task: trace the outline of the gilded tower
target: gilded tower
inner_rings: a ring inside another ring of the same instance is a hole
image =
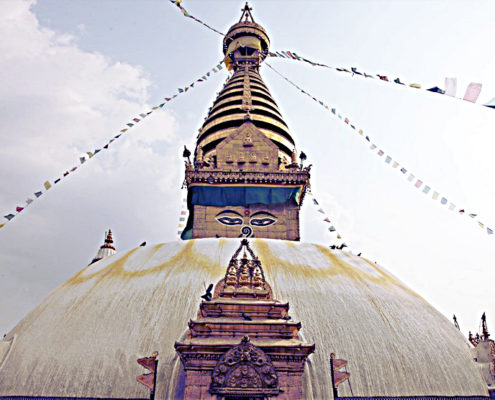
[[[222,41],[226,67],[233,72],[214,102],[198,134],[193,163],[186,161],[186,183],[188,191],[188,207],[190,212],[188,222],[182,235],[183,239],[214,237],[252,237],[296,240],[300,239],[299,212],[305,192],[309,186],[310,168],[297,163],[297,155],[294,141],[277,105],[260,76],[259,69],[268,52],[269,39],[264,28],[254,21],[250,8],[246,5],[238,22],[230,28]]]

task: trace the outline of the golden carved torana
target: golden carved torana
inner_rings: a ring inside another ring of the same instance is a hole
[[[267,281],[260,261],[250,248],[247,239],[243,239],[240,246],[230,261],[224,276],[215,286],[212,300],[201,302],[196,320],[190,320],[186,338],[183,342],[176,342],[175,347],[180,357],[186,376],[184,397],[188,399],[221,399],[235,397],[302,399],[302,378],[305,363],[309,355],[314,352],[314,346],[301,341],[299,335],[302,323],[291,321],[288,313],[290,304],[281,302],[274,298],[272,289]]]

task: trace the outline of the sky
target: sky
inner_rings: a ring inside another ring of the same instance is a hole
[[[457,77],[459,98],[471,81],[484,84],[477,104],[423,91],[283,59],[267,60],[276,70],[347,117],[389,155],[459,208],[476,213],[485,224],[495,229],[495,165],[495,110],[480,106],[495,96],[495,52],[491,38],[495,3],[487,1],[251,1],[254,18],[266,28],[271,40],[271,50],[292,50],[307,58],[333,66],[350,68],[421,84],[425,87],[443,86],[445,77]],[[222,59],[222,37],[183,15],[167,0],[125,1],[110,0],[34,1],[0,0],[0,119],[0,210],[5,216],[43,187],[44,180],[54,180],[77,163],[81,155],[103,145],[137,114],[145,112],[210,70]],[[228,75],[224,69],[148,117],[25,209],[0,231],[0,333],[6,332],[46,297],[49,292],[89,263],[103,240],[104,232],[111,227],[119,253],[128,250],[147,240],[148,244],[176,241],[184,175],[182,153],[184,144],[193,150],[195,137],[208,109]],[[495,235],[488,236],[473,219],[449,210],[414,187],[398,170],[390,167],[347,125],[264,66],[260,70],[294,136],[298,149],[305,151],[312,165],[312,192],[351,250],[385,267],[450,319],[455,312],[463,332],[477,331],[481,314],[486,311],[490,330],[495,331]],[[191,14],[224,32],[239,19],[243,1],[183,0],[182,5]],[[302,208],[302,240],[327,245],[337,242],[308,196]]]

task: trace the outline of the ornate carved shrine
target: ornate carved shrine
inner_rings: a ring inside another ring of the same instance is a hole
[[[314,344],[303,343],[299,338],[300,322],[292,322],[288,314],[289,303],[282,303],[273,297],[272,289],[266,281],[261,263],[250,247],[247,239],[243,239],[240,246],[234,254],[228,265],[224,278],[216,284],[212,300],[201,302],[197,318],[189,322],[189,329],[184,342],[176,342],[175,347],[179,355],[186,374],[185,391],[185,398],[190,399],[279,399],[302,399],[302,376],[307,358],[314,350]]]

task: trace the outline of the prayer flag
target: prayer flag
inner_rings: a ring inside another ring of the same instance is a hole
[[[402,169],[400,171],[404,174],[408,171],[404,168],[400,168]]]
[[[313,203],[316,205],[319,205],[318,201],[315,199],[313,199]]]
[[[15,215],[11,214],[7,214],[9,215],[5,215],[4,218],[5,218],[9,221],[15,217]]]
[[[415,182],[415,187],[417,188],[422,187],[420,186],[424,183],[422,181],[418,179],[416,183]]]
[[[394,161],[392,165],[392,168],[397,168],[399,165],[399,163],[395,161]]]
[[[426,90],[432,92],[436,93],[445,94],[445,91],[442,89],[436,86],[434,87],[433,87],[429,89]]]
[[[178,228],[183,228],[186,226],[184,224],[180,224],[179,223]]]
[[[387,76],[383,76],[378,74],[377,75],[380,79],[381,80],[389,82],[387,81],[389,81]]]
[[[157,106],[155,106],[151,108],[153,109],[151,110],[156,110],[160,107]]]
[[[401,82],[399,78],[396,78],[394,81],[394,83],[401,84],[399,85],[403,85],[405,84]]]
[[[479,226],[482,228],[484,228],[484,223],[483,223],[480,221],[478,221]]]
[[[100,149],[95,149],[94,153],[95,155],[102,150]]]
[[[330,223],[331,222],[327,216],[323,221],[326,222]]]
[[[461,213],[461,215],[465,213],[465,210],[463,209],[461,209],[457,212],[459,212],[460,215]]]
[[[68,171],[67,171],[62,175],[65,177],[70,174],[69,173]]]
[[[408,181],[411,182],[412,182],[415,177],[411,172],[408,177]]]
[[[351,70],[353,73],[353,74],[362,75],[363,75],[363,74],[357,71],[356,67],[352,67]]]
[[[363,135],[363,133],[364,133],[362,129],[361,129],[357,132],[361,135]]]
[[[216,73],[217,72],[219,71],[215,68],[213,68],[212,71]]]
[[[184,92],[187,92],[189,88],[190,87],[185,87],[184,90]]]
[[[491,228],[487,227],[486,230],[487,228],[487,233],[489,234],[493,234],[493,230]]]
[[[340,72],[345,72],[349,73],[352,71],[347,70],[349,69],[343,68],[338,68],[337,66],[336,70]]]
[[[485,107],[494,108],[495,110],[495,98],[492,98],[490,101],[484,104]]]
[[[451,203],[450,203],[448,208],[451,212],[452,211],[455,209],[455,204]]]
[[[324,210],[321,208],[319,208],[318,211],[319,212],[323,214],[325,214]]]
[[[423,189],[423,193],[427,194],[430,190],[431,188],[427,185],[425,185]]]
[[[17,206],[16,208],[16,212],[18,212],[18,213],[22,211],[23,211],[24,207]]]
[[[334,226],[331,226],[327,229],[331,232],[335,232],[336,230]]]
[[[143,118],[144,118],[148,115],[146,114],[140,113],[139,115]]]
[[[165,98],[163,99],[167,102],[172,100],[172,98]]]
[[[128,128],[127,128],[120,130],[121,133],[123,133],[127,132]]]
[[[372,150],[376,149],[377,146],[375,144],[371,144],[370,149]]]
[[[187,213],[187,211],[183,210],[181,211],[181,215],[186,215]]]
[[[89,158],[92,158],[94,155],[92,152],[87,152]]]
[[[441,204],[445,205],[446,203],[447,205],[447,199],[444,197],[442,197],[441,200]]]
[[[410,87],[414,88],[421,89],[421,85],[416,83],[413,83],[409,85]]]
[[[162,103],[158,106],[161,108],[163,108],[163,107],[165,104],[166,103]]]
[[[435,191],[434,190],[432,197],[433,200],[437,200],[439,196],[439,193]]]
[[[127,123],[126,125],[130,127],[133,127],[135,125],[132,123]]]
[[[119,134],[114,137],[116,139],[117,139],[122,135],[120,134]]]
[[[0,224],[0,229],[4,227],[5,225],[5,223],[1,223],[3,224]]]
[[[331,111],[333,114],[336,114],[336,109],[334,108],[332,108]],[[495,107],[495,103],[494,106],[492,107]],[[495,97],[494,100],[495,102]]]
[[[366,139],[369,143],[370,141],[370,140],[369,136],[365,136]]]
[[[48,190],[50,189],[52,185],[51,185],[49,181],[45,181],[44,184],[45,189]]]
[[[181,217],[179,220],[180,222],[184,222],[185,221],[185,217]]]
[[[340,234],[338,232],[337,237],[337,239],[341,239],[342,238]]]
[[[445,78],[445,94],[449,96],[455,97],[456,96],[457,84],[457,79],[455,78]]]
[[[391,164],[390,163],[392,159],[390,156],[386,156],[385,163]]]
[[[467,101],[473,102],[473,103],[477,101],[478,98],[481,91],[482,85],[481,83],[475,83],[471,82],[468,86],[467,88],[463,99]]]
[[[77,166],[74,167],[69,171],[74,172],[77,168]]]
[[[385,153],[381,150],[379,150],[377,154],[379,155],[377,156],[381,156]]]
[[[344,121],[346,124],[349,124],[349,119],[347,118],[345,118]]]
[[[110,144],[105,144],[107,145],[103,146],[104,149],[108,149],[109,145]]]
[[[183,93],[184,91],[184,89],[180,88],[178,90],[179,93]]]
[[[42,194],[42,192],[35,192],[34,194],[38,199]]]
[[[62,179],[60,178],[56,178],[58,179],[54,180],[54,184],[56,184]]]
[[[34,200],[30,198],[26,199],[26,201],[27,205],[31,204]]]
[[[365,72],[364,71],[364,75],[366,78],[370,78],[374,79],[373,75],[370,75]]]
[[[86,161],[85,157],[80,157],[80,163],[82,164]]]

